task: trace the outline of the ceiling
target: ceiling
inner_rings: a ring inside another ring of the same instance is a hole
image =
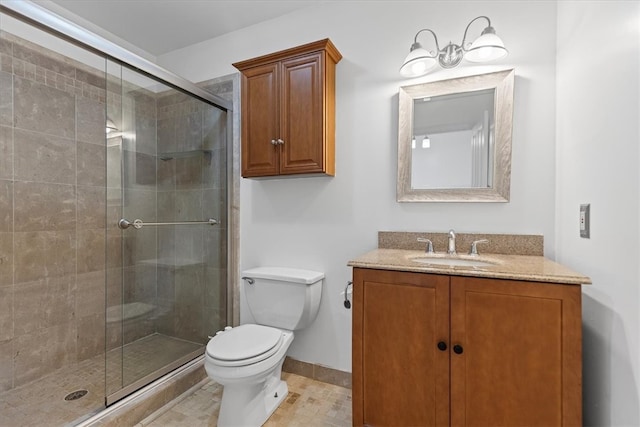
[[[118,0],[34,0],[39,4],[67,17],[69,12],[155,56],[159,56],[165,53],[290,13],[299,9],[323,2],[316,0]]]

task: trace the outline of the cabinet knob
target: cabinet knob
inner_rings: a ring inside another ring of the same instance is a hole
[[[277,139],[277,144],[282,145],[284,144],[284,141],[281,139]]]
[[[439,343],[438,341],[437,348],[441,351],[446,351],[447,349],[447,345],[444,341],[440,341]]]
[[[460,345],[454,345],[453,350],[456,354],[462,354],[463,352],[464,351],[462,346]]]
[[[272,139],[271,142],[271,144],[275,146],[279,144],[278,143],[275,139]]]

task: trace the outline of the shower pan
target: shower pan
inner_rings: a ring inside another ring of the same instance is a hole
[[[43,423],[63,425],[81,421],[202,354],[209,336],[230,323],[229,273],[230,103],[113,45],[100,46],[78,29],[62,35],[55,16],[33,5],[26,11],[0,6],[0,424],[38,425]]]

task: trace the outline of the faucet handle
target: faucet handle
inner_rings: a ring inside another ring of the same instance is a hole
[[[472,255],[476,256],[479,255],[477,251],[477,244],[482,243],[487,243],[490,241],[486,239],[480,239],[482,240],[473,241],[470,249],[469,254]]]
[[[426,253],[434,253],[432,241],[430,239],[424,238],[418,238],[417,241],[423,243],[427,243],[425,250]]]

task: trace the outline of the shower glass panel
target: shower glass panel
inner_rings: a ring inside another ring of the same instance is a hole
[[[0,14],[0,425],[72,425],[203,353],[208,337],[227,324],[227,112],[104,55],[57,36],[5,12],[4,2]],[[117,222],[122,218],[156,224],[120,229]],[[215,225],[195,223],[215,219]]]
[[[226,325],[226,213],[227,209],[226,130],[226,112],[176,90],[121,65],[109,61],[107,93],[107,198],[108,257],[107,286],[107,403],[115,401],[142,385],[203,353],[207,337]],[[121,219],[132,223],[140,219],[142,226],[117,227]]]
[[[63,425],[105,407],[105,217],[105,59],[0,12],[0,425]]]

